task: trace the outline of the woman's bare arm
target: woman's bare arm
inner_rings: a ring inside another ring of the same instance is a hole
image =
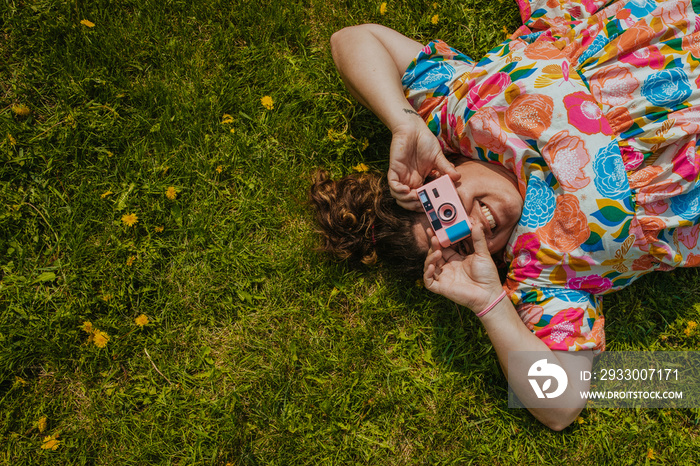
[[[403,73],[422,48],[421,44],[391,29],[375,24],[366,24],[346,28],[335,33],[331,38],[331,49],[336,66],[347,88],[357,100],[372,111],[392,131],[392,142],[390,150],[390,167],[387,175],[392,194],[401,206],[414,210],[421,210],[415,189],[422,185],[428,174],[435,169],[456,181],[461,177],[445,157],[437,140],[422,119],[406,99],[401,81]]]
[[[552,351],[535,335],[529,331],[508,299],[503,299],[480,319],[495,349],[504,374],[516,375],[509,377],[509,383],[514,392],[536,418],[553,430],[562,430],[574,420],[585,406],[585,400],[581,401],[579,391],[588,391],[588,382],[581,381],[580,371],[589,371],[591,367],[591,354],[572,354],[575,352]],[[485,241],[482,225],[474,225],[472,232],[474,253],[464,257],[451,248],[442,249],[435,236],[431,236],[431,250],[426,260],[424,279],[427,288],[473,310],[476,314],[485,309],[501,295],[502,289],[496,268]],[[564,369],[568,378],[568,389],[556,399],[542,401],[537,398],[528,378],[528,369],[535,361],[530,352],[536,352],[540,355],[545,354],[550,364],[555,363]],[[531,407],[551,404],[557,407]]]

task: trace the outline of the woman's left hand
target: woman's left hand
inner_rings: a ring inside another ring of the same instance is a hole
[[[468,307],[475,313],[480,312],[492,303],[503,291],[497,269],[489,252],[482,225],[473,225],[472,238],[474,253],[467,255],[462,255],[453,248],[442,248],[436,236],[431,232],[431,247],[425,262],[424,271],[424,280],[426,288],[436,293],[444,296],[458,304]]]

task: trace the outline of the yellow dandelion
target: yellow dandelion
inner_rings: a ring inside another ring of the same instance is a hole
[[[101,194],[101,198],[104,198],[111,195],[112,194],[114,193],[110,190],[108,190]]]
[[[697,326],[697,323],[693,321],[689,321],[688,323],[687,321],[687,326],[685,330],[684,331],[685,335],[689,337],[694,331]]]
[[[47,418],[46,416],[42,416],[37,422],[37,427],[40,433],[42,433],[46,430],[47,424]]]
[[[102,300],[106,302],[111,300],[113,297],[113,295],[108,293],[109,294],[103,294],[101,297]]]
[[[132,266],[136,259],[136,256],[132,256],[134,255],[130,256],[129,256],[126,262],[127,267],[128,266]]]
[[[177,195],[176,189],[172,186],[168,187],[165,193],[166,197],[170,200],[172,200],[176,199]]]
[[[235,133],[235,128],[231,127],[230,130],[231,133]]]
[[[647,454],[647,458],[650,459],[654,459],[654,450],[652,448],[648,448]]]
[[[223,114],[221,124],[230,124],[234,121],[232,116],[228,114]]]
[[[84,19],[80,21],[80,25],[81,24],[89,28],[93,28],[95,25],[94,23],[86,19]]]
[[[274,106],[274,104],[273,100],[270,96],[266,95],[261,98],[261,102],[263,106],[264,107],[268,110],[272,110]]]
[[[436,14],[431,17],[431,22],[433,25],[437,25],[439,21],[439,16],[440,15]]]
[[[44,437],[43,442],[41,446],[41,449],[49,450],[56,450],[60,444],[60,440],[57,440],[58,434],[54,435],[52,435]]]
[[[93,333],[93,329],[94,330],[91,322],[90,321],[86,321],[82,323],[81,329],[84,331],[88,333]]]
[[[510,34],[507,27],[505,26],[503,26],[502,31],[507,38]]]
[[[576,422],[579,424],[583,424],[585,421],[583,417],[579,416],[576,418]]]
[[[96,328],[94,332],[92,335],[92,342],[99,348],[104,348],[109,340],[109,337],[107,333],[97,329]]]
[[[143,327],[149,323],[149,320],[147,316],[143,314],[142,314],[135,318],[135,324],[140,327]]]
[[[13,384],[13,386],[23,386],[27,385],[27,381],[22,378],[18,376],[15,376]]]
[[[370,169],[369,168],[366,164],[362,163],[352,167],[352,169],[358,172],[366,172]]]
[[[12,112],[21,117],[25,117],[29,115],[31,112],[29,108],[25,105],[21,104],[16,104],[11,107]]]
[[[138,218],[136,214],[132,213],[124,215],[121,219],[122,221],[126,226],[132,227],[138,222]]]
[[[433,9],[437,9],[438,8],[438,4],[439,3],[436,2],[432,3],[432,5]]]
[[[164,231],[164,226],[156,226],[155,228],[155,232],[158,233],[160,233]]]
[[[387,11],[387,2],[382,2],[380,6],[380,7],[379,11],[381,15],[385,15]]]
[[[16,139],[10,134],[8,132],[8,135],[7,135],[10,145],[14,147],[17,143]]]
[[[220,165],[218,165],[215,170],[218,174],[222,173],[223,169],[224,168]]]

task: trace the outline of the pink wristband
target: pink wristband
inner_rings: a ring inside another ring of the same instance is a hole
[[[492,303],[483,310],[477,314],[475,315],[478,317],[482,317],[495,307],[506,295],[507,294],[505,290],[492,302]]]

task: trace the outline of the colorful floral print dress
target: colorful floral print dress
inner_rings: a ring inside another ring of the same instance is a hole
[[[604,350],[605,344],[602,295],[622,288],[650,271],[700,265],[700,187],[696,186],[700,177],[700,73],[700,0],[666,1],[518,0],[524,25],[510,38],[477,63],[439,40],[426,46],[406,71],[403,82],[407,98],[437,136],[445,151],[502,164],[516,173],[525,208],[505,251],[510,267],[505,287],[525,324],[553,350]]]

